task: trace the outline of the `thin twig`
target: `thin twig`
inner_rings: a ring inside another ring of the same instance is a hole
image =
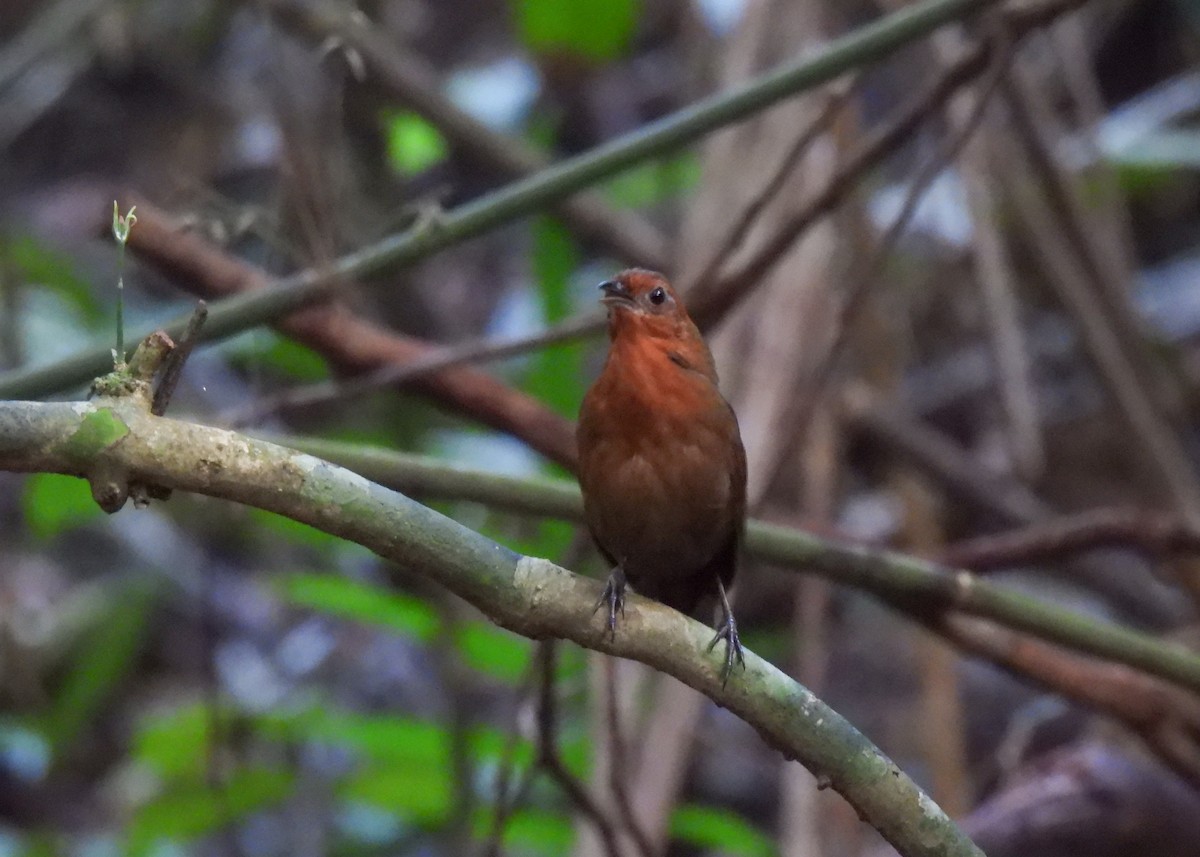
[[[165,413],[176,389],[186,362],[198,341],[200,332],[207,317],[207,303],[203,300],[198,300],[184,334],[166,358],[159,382],[154,394],[151,411],[155,415],[161,416]]]
[[[604,320],[586,317],[573,319],[531,336],[500,343],[481,341],[448,348],[412,364],[390,367],[374,375],[346,382],[321,384],[289,392],[228,416],[238,425],[249,424],[267,415],[294,407],[319,405],[372,392],[385,385],[406,383],[451,366],[517,355],[547,345],[601,332]],[[820,193],[788,221],[780,232],[795,236],[839,204],[863,174],[896,149],[907,138],[956,91],[986,69],[992,46],[985,45],[960,59],[905,108],[888,126],[876,132],[848,159]],[[726,254],[715,253],[688,291],[690,312],[703,327],[710,312],[711,295],[726,292],[725,283],[751,283],[750,277],[760,273],[752,260],[736,273],[713,280]],[[799,136],[787,156],[782,158],[775,173],[784,176],[841,103],[836,94],[829,98],[820,116]],[[732,248],[738,246],[771,196],[762,194],[741,216],[722,245]],[[1014,32],[1024,32],[1052,16],[1039,8],[1040,15],[1028,14],[1009,25]],[[908,211],[893,222],[896,231],[902,229],[912,212]],[[920,196],[916,181],[908,199],[915,206]],[[965,132],[954,139],[965,140],[979,118],[973,118]],[[1063,11],[1058,6],[1071,6],[1079,0],[1053,6],[1055,15]],[[765,252],[755,257],[760,260],[772,254]],[[783,183],[767,183],[764,190]]]
[[[1006,436],[1015,471],[1026,480],[1033,480],[1043,471],[1045,455],[1040,429],[1039,412],[1031,372],[1031,361],[1020,320],[1013,265],[1001,230],[993,180],[1003,181],[1005,177],[989,175],[988,134],[976,134],[962,149],[959,165],[971,226],[970,245],[976,283],[982,302],[984,323],[988,333],[1006,426]],[[954,128],[967,123],[978,96],[964,91],[948,104],[948,118]],[[949,63],[961,39],[958,33],[948,31],[935,34],[931,42],[942,63]],[[990,129],[999,130],[994,120]]]
[[[304,455],[227,431],[149,414],[132,398],[108,397],[93,403],[0,402],[0,469],[90,475],[103,463],[102,478],[117,474],[264,508],[355,542],[470,601],[503,627],[531,637],[568,639],[599,651],[635,658],[688,683],[755,725],[771,743],[796,756],[837,790],[905,856],[981,854],[938,807],[836,712],[749,650],[744,677],[723,687],[718,654],[704,652],[712,629],[635,593],[629,605],[631,627],[614,638],[590,617],[600,587],[544,560],[519,555],[399,494],[368,485],[362,477],[334,466],[316,466]],[[1192,690],[1200,686],[1200,659],[1193,653],[1112,624],[1087,617],[910,557],[831,543],[779,527],[748,528],[747,543],[773,562],[838,576],[841,581],[864,587],[891,579],[895,601],[928,616],[954,609],[991,615],[1018,630],[1044,634],[1047,640],[1116,660],[1179,683]]]
[[[555,640],[547,640],[539,644],[537,656],[540,668],[538,718],[538,766],[559,785],[575,808],[591,821],[611,857],[621,857],[616,830],[612,822],[586,789],[568,769],[562,760],[557,747],[557,710],[555,692]]]
[[[519,727],[519,713],[522,707],[531,696],[539,675],[535,668],[537,664],[529,664],[516,690],[512,711],[513,715],[508,727],[508,734],[498,765],[495,784],[492,819],[488,835],[481,850],[484,857],[498,857],[502,852],[503,838],[507,822],[513,811],[520,805],[535,766],[527,768],[522,782],[513,792],[511,799],[509,794],[515,768],[517,751],[521,738]]]
[[[1085,551],[1109,548],[1134,550],[1154,560],[1183,554],[1200,555],[1200,530],[1179,515],[1118,508],[1092,510],[1019,529],[957,542],[947,547],[940,558],[945,563],[979,572],[1059,561]]]
[[[853,386],[843,396],[845,412],[851,426],[863,435],[885,444],[903,456],[919,464],[924,471],[933,476],[955,497],[969,503],[975,508],[997,516],[1009,524],[1028,524],[1051,514],[1051,507],[1019,481],[986,469],[941,433],[906,413],[898,403],[876,404],[864,387]]]
[[[608,767],[610,784],[615,800],[617,811],[625,828],[633,840],[642,857],[654,857],[656,851],[637,818],[632,806],[626,783],[627,771],[625,748],[620,723],[620,715],[618,703],[616,661],[611,658],[604,658],[605,696],[605,715],[608,729],[610,758]]]
[[[733,256],[760,215],[770,203],[774,201],[787,185],[786,179],[791,175],[799,161],[812,144],[825,130],[843,107],[854,85],[852,80],[832,87],[826,94],[817,114],[797,136],[759,191],[741,213],[727,233],[721,244],[711,255],[694,279],[696,285],[711,282],[720,272],[721,267]]]
[[[240,410],[224,413],[223,420],[231,426],[253,425],[271,416],[300,409],[344,403],[387,387],[401,387],[438,372],[472,363],[485,362],[523,354],[551,345],[563,343],[598,334],[604,329],[605,319],[599,315],[583,315],[530,335],[507,340],[479,339],[452,346],[442,347],[431,346],[428,354],[409,361],[392,365],[346,380],[322,382],[294,388],[272,396],[264,397]]]

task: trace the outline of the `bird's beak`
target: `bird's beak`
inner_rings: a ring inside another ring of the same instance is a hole
[[[619,306],[635,306],[633,298],[627,286],[616,279],[600,283],[599,288],[603,293],[600,302],[610,307]]]

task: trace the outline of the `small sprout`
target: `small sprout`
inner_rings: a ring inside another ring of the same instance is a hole
[[[113,232],[116,239],[122,246],[123,248],[127,241],[130,231],[137,221],[135,213],[137,206],[132,206],[127,214],[123,218],[119,213],[118,203],[114,199],[113,218]]]
[[[132,206],[124,217],[120,216],[118,202],[114,200],[112,229],[119,246],[116,316],[116,347],[113,351],[114,369],[121,371],[125,369],[124,321],[123,316],[123,274],[126,242],[137,219],[135,215],[136,206]]]

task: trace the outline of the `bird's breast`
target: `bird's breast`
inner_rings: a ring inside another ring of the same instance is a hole
[[[685,577],[704,567],[740,527],[741,487],[735,484],[740,443],[735,419],[713,385],[704,378],[686,376],[673,365],[656,387],[645,379],[604,372],[585,400],[579,424],[580,478],[588,523],[599,544],[624,568],[636,587],[638,576]]]

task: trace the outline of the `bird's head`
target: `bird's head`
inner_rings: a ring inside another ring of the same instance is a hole
[[[628,269],[599,285],[602,294],[601,301],[608,309],[610,335],[614,338],[627,334],[646,335],[661,339],[685,338],[697,335],[695,327],[671,285],[662,274],[642,269]]]

